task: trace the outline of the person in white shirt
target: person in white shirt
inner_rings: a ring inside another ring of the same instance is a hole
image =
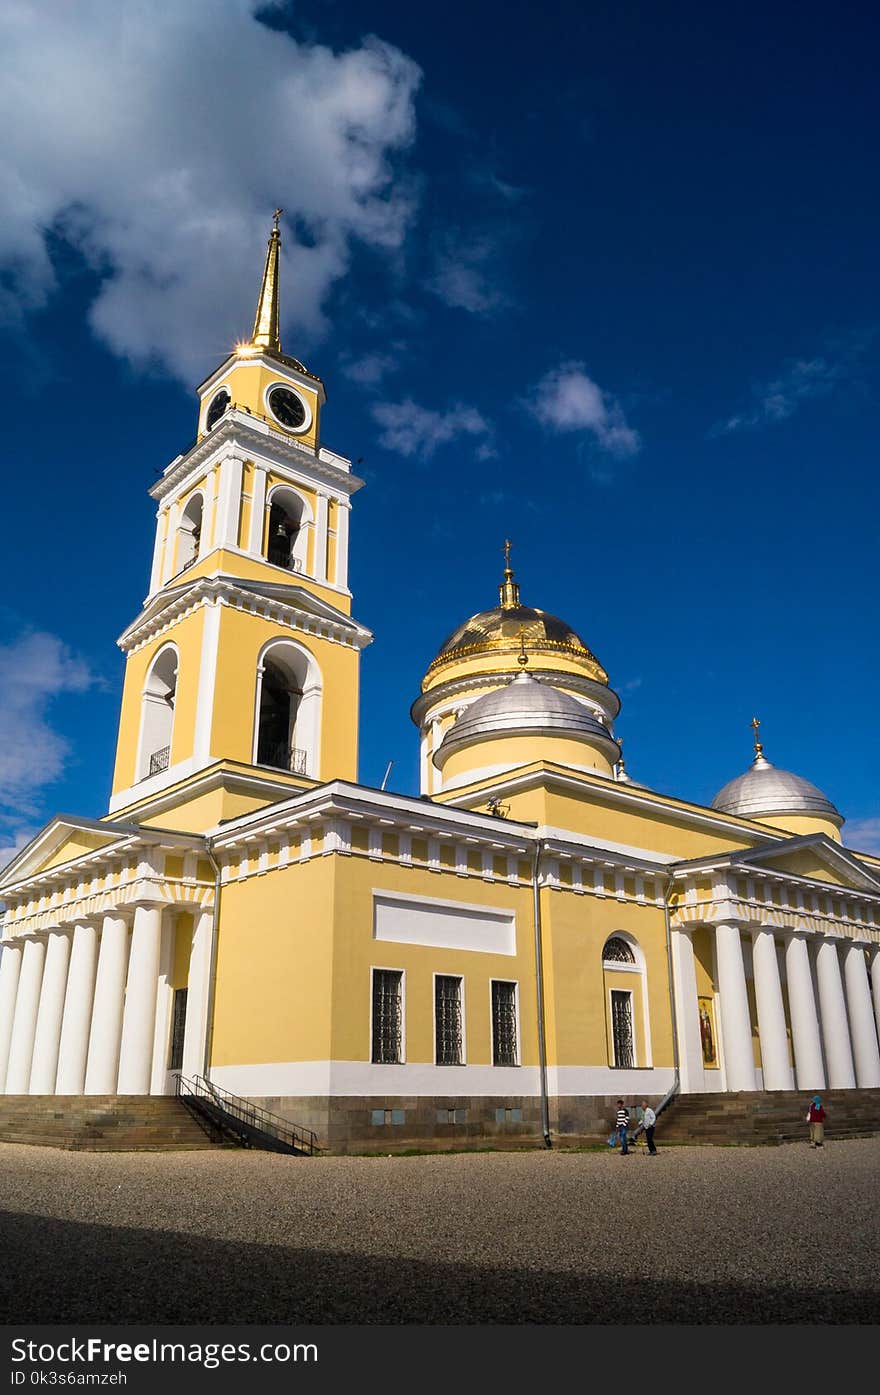
[[[643,1101],[644,1118],[643,1119],[644,1130],[648,1148],[648,1152],[650,1156],[656,1155],[657,1151],[654,1141],[654,1130],[656,1122],[656,1112],[648,1105],[647,1101]]]

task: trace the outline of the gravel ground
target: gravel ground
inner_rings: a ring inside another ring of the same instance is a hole
[[[40,1322],[169,1323],[876,1323],[880,1317],[880,1214],[875,1199],[880,1160],[880,1138],[827,1143],[820,1153],[800,1144],[771,1148],[668,1148],[651,1160],[644,1154],[542,1152],[302,1159],[248,1152],[90,1154],[0,1143],[0,1193],[6,1202],[0,1232],[0,1284],[6,1323]]]

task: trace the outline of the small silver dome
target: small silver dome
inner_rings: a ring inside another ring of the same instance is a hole
[[[565,692],[541,681],[522,671],[508,683],[475,700],[447,732],[434,758],[438,765],[454,752],[481,741],[502,735],[551,735],[585,740],[602,751],[611,764],[619,758],[619,748],[610,731],[587,707]]]
[[[762,754],[758,754],[749,769],[743,774],[726,784],[713,800],[711,807],[722,812],[749,819],[768,817],[777,814],[814,815],[828,819],[840,825],[844,820],[838,810],[816,786],[800,776],[775,767]]]

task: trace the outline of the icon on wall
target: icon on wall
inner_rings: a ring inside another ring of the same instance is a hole
[[[718,1064],[714,1020],[714,1005],[711,997],[698,997],[700,1032],[704,1067],[717,1068]]]

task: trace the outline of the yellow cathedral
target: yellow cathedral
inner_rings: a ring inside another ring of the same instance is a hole
[[[373,635],[353,614],[348,571],[349,519],[361,479],[323,440],[324,383],[280,346],[279,329],[280,230],[275,215],[253,332],[198,388],[198,437],[150,489],[157,508],[152,570],[144,606],[119,639],[126,667],[111,799],[105,818],[56,817],[0,874],[4,910],[0,962],[0,1090],[10,1096],[130,1097],[173,1093],[178,1076],[256,1103],[315,1132],[321,1146],[337,1152],[594,1139],[606,1134],[616,1100],[668,1100],[880,1088],[880,859],[841,846],[842,815],[812,783],[771,764],[756,737],[754,761],[705,808],[647,788],[627,773],[613,727],[621,705],[600,662],[569,623],[524,603],[508,557],[496,604],[469,617],[441,645],[411,709],[422,753],[419,798],[357,784],[359,655]]]

